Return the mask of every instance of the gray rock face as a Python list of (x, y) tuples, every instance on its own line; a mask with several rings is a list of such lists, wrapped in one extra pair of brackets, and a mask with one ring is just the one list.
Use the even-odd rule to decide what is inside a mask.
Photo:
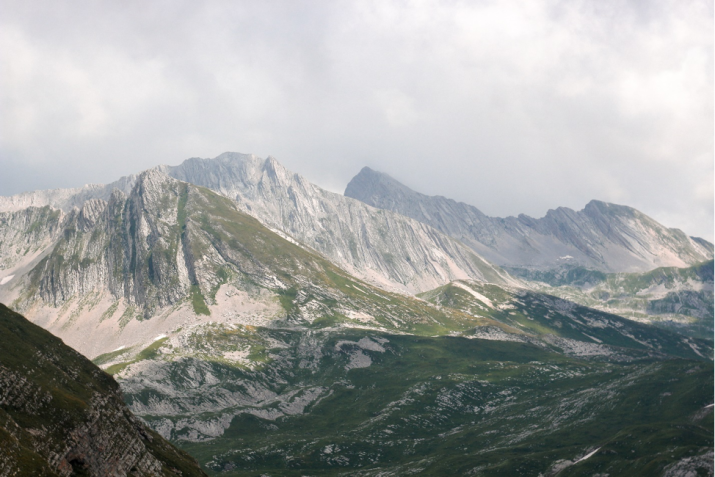
[(241, 209), (268, 225), (286, 233), (317, 251), (337, 265), (354, 275), (380, 285), (412, 293), (427, 290), (455, 279), (470, 277), (477, 280), (504, 283), (511, 279), (504, 272), (490, 264), (467, 247), (425, 224), (389, 211), (375, 209), (355, 200), (326, 191), (284, 168), (273, 158), (261, 159), (251, 155), (225, 153), (214, 159), (190, 159), (178, 166), (160, 166), (158, 169), (177, 179), (212, 189), (236, 201)]
[(667, 228), (633, 208), (592, 200), (581, 212), (562, 207), (548, 211), (545, 217), (536, 219), (523, 215), (505, 218), (488, 217), (475, 207), (439, 196), (431, 197), (415, 192), (387, 175), (365, 167), (346, 187), (345, 196), (354, 198), (372, 206), (397, 212), (425, 223), (450, 236), (459, 239), (488, 260), (502, 266), (550, 269), (566, 264), (583, 266), (607, 272), (641, 272), (664, 266), (684, 267), (713, 258), (713, 245), (702, 239), (689, 237), (680, 230)]
[(64, 215), (61, 211), (47, 206), (42, 207), (32, 207), (14, 212), (0, 213), (0, 270), (12, 269), (26, 257), (31, 256), (47, 248), (58, 236), (61, 232)]
[[(227, 218), (238, 227), (256, 227), (255, 234), (266, 233), (281, 241), (286, 242), (257, 224), (255, 220), (238, 211), (234, 203), (213, 193), (176, 180), (152, 168), (139, 175), (129, 196), (116, 188), (108, 200), (91, 199), (84, 202), (81, 209), (73, 208), (67, 215), (48, 207), (40, 209), (30, 208), (25, 211), (0, 213), (0, 221), (4, 220), (7, 226), (3, 231), (6, 236), (15, 240), (14, 250), (26, 246), (20, 238), (29, 236), (28, 231), (34, 227), (39, 237), (31, 246), (42, 250), (42, 255), (22, 269), (13, 278), (23, 290), (13, 305), (22, 310), (29, 310), (38, 300), (53, 307), (59, 307), (75, 298), (108, 293), (115, 300), (122, 300), (146, 318), (152, 317), (158, 309), (173, 305), (191, 295), (203, 294), (209, 302), (229, 270), (241, 274), (255, 284), (272, 288), (284, 288), (272, 269), (257, 257), (257, 252), (224, 231), (220, 223)], [(52, 220), (41, 221), (49, 214)], [(261, 237), (253, 235), (260, 242)]]

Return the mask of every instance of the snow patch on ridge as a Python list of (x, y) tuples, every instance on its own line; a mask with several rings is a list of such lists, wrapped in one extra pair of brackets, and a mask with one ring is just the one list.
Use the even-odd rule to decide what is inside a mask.
[(581, 462), (591, 457), (597, 453), (601, 448), (600, 447), (596, 449), (583, 457), (575, 461), (574, 464)]
[(266, 225), (266, 229), (267, 228), (274, 233), (280, 236), (280, 237), (297, 246), (303, 247), (303, 246), (287, 234), (280, 230)]
[(466, 285), (460, 282), (453, 282), (452, 284), (457, 287), (466, 291), (476, 298), (478, 300), (482, 302), (488, 306), (493, 309), (495, 308), (492, 302), (487, 298), (483, 295), (475, 291)]

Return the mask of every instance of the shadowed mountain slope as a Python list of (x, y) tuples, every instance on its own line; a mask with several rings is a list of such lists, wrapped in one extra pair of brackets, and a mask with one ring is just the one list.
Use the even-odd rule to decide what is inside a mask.
[(67, 476), (74, 475), (103, 476), (200, 476), (205, 475), (189, 455), (175, 448), (130, 413), (123, 401), (118, 385), (112, 378), (57, 338), (0, 303), (0, 475)]
[(561, 349), (564, 353), (579, 356), (614, 356), (622, 352), (617, 348), (622, 348), (706, 359), (712, 359), (712, 341), (687, 337), (651, 326), (545, 294), (522, 289), (500, 287), (496, 285), (465, 281), (456, 281), (417, 296), (445, 309), (454, 309), (475, 317), (488, 317), (503, 324), (522, 331), (523, 335), (501, 336), (499, 331), (486, 328), (475, 328), (474, 336), (484, 338), (506, 339), (536, 343), (535, 338)]
[[(676, 360), (630, 363), (611, 363), (563, 358), (527, 344), (451, 337), (418, 337), (360, 333), (349, 330), (321, 341), (316, 373), (283, 374), (289, 382), (312, 382), (325, 388), (324, 397), (290, 418), (274, 418), (269, 414), (245, 413), (235, 417), (223, 435), (208, 442), (181, 442), (181, 446), (206, 463), (206, 470), (217, 476), (394, 476), (409, 475), (432, 476), (460, 475), (549, 476), (709, 475), (712, 470), (712, 363)], [(354, 366), (355, 356), (366, 356), (361, 366)]]
[(713, 260), (688, 267), (662, 267), (643, 273), (605, 273), (580, 267), (564, 267), (554, 270), (507, 269), (521, 278), (528, 280), (531, 288), (594, 308), (689, 335), (712, 341), (714, 327)]

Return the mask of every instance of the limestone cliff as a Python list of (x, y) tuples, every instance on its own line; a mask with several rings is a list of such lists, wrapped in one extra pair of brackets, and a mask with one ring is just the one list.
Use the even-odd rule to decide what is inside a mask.
[[(146, 175), (164, 174), (189, 183), (209, 188), (235, 201), (241, 210), (255, 217), (263, 223), (311, 248), (351, 274), (387, 289), (407, 293), (414, 293), (430, 289), (455, 279), (473, 279), (498, 283), (514, 282), (504, 271), (492, 265), (466, 246), (427, 225), (395, 213), (369, 207), (359, 201), (326, 191), (284, 168), (273, 158), (261, 159), (251, 155), (226, 153), (214, 159), (190, 159), (178, 166), (160, 166), (141, 174), (124, 177), (109, 185), (88, 185), (84, 188), (29, 192), (10, 197), (0, 197), (0, 220), (23, 211), (48, 206), (74, 216), (80, 221), (102, 208), (99, 204), (108, 203), (116, 207), (122, 196), (129, 196), (128, 220), (140, 220), (143, 202), (132, 199), (147, 181)], [(86, 210), (87, 204), (92, 204), (95, 212)]]

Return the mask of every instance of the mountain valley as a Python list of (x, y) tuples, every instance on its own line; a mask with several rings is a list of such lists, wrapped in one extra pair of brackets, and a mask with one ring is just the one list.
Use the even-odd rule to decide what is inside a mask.
[[(549, 263), (543, 250), (524, 263), (489, 261), (508, 250), (479, 246), (446, 228), (322, 190), (270, 159), (227, 152), (214, 159), (190, 159), (178, 166), (159, 166), (108, 185), (31, 193), (0, 199), (0, 300), (79, 351), (117, 380), (129, 410), (160, 435), (191, 454), (212, 475), (676, 475), (712, 471), (713, 371), (712, 246), (665, 228), (630, 211), (598, 215), (599, 229), (582, 217), (580, 224), (594, 234), (607, 222), (618, 223), (623, 235), (599, 249), (603, 237), (575, 245), (573, 230), (551, 243), (554, 255), (583, 247), (578, 264)], [(658, 231), (662, 239), (645, 242), (626, 230)], [(632, 272), (611, 270), (625, 255)], [(683, 326), (651, 326), (654, 316)]]

